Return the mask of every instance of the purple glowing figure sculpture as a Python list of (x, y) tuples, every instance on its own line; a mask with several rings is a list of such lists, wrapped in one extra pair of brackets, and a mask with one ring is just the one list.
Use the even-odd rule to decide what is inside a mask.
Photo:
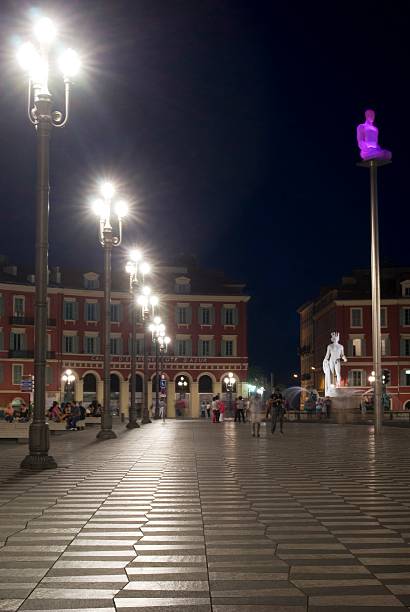
[(366, 110), (365, 115), (366, 119), (365, 123), (361, 124), (357, 127), (357, 139), (360, 150), (360, 155), (363, 160), (370, 160), (374, 159), (379, 160), (390, 160), (392, 156), (391, 152), (380, 147), (378, 143), (378, 128), (374, 125), (375, 113), (373, 110)]

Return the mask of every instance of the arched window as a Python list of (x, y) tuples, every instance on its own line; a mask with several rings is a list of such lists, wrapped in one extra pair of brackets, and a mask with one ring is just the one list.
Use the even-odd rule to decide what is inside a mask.
[(94, 374), (90, 373), (89, 373), (84, 376), (83, 381), (83, 392), (88, 393), (95, 393), (96, 391), (96, 378)]
[(406, 401), (403, 407), (406, 410), (410, 410), (410, 400)]
[(120, 380), (117, 374), (111, 374), (110, 377), (110, 389), (111, 393), (119, 393), (120, 391)]
[[(143, 379), (141, 375), (137, 374), (136, 377), (136, 393), (142, 393), (143, 391)], [(131, 390), (131, 379), (130, 377), (129, 384), (129, 390)]]
[(213, 382), (211, 377), (207, 375), (204, 375), (200, 377), (199, 382), (199, 393), (212, 393), (213, 391)]

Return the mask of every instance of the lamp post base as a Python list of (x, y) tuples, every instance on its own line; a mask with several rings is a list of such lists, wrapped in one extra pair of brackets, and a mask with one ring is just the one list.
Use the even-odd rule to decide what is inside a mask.
[(57, 468), (57, 464), (53, 457), (49, 455), (27, 455), (20, 464), (20, 468), (35, 471), (39, 471), (47, 469), (53, 469)]
[(113, 439), (117, 438), (117, 436), (113, 430), (109, 429), (105, 430), (99, 430), (101, 431), (97, 434), (96, 438), (100, 440), (104, 440)]
[(131, 429), (140, 428), (140, 425), (135, 421), (130, 421), (126, 426), (127, 429)]

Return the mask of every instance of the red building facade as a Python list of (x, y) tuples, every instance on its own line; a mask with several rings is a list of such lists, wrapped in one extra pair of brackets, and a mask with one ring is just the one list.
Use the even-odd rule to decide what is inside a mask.
[[(300, 356), (302, 385), (324, 391), (324, 378), (322, 370), (322, 363), (332, 330), (340, 332), (340, 341), (344, 346), (348, 362), (342, 365), (342, 385), (354, 387), (359, 391), (366, 392), (371, 386), (368, 379), (372, 372), (372, 326), (370, 272), (366, 270), (355, 270), (351, 276), (343, 278), (341, 284), (336, 287), (322, 290), (320, 297), (305, 304), (298, 310), (300, 317)], [(387, 389), (393, 409), (410, 409), (410, 268), (386, 268), (381, 271), (381, 325), (382, 347), (382, 369), (388, 371), (390, 380)]]
[[(199, 417), (201, 402), (217, 393), (225, 393), (223, 380), (229, 371), (233, 373), (236, 381), (234, 393), (241, 394), (248, 372), (246, 308), (249, 297), (244, 294), (244, 284), (228, 281), (223, 274), (199, 269), (193, 261), (186, 265), (158, 268), (152, 283), (160, 299), (159, 314), (162, 318), (172, 341), (168, 353), (162, 359), (161, 370), (167, 382), (166, 395), (168, 415), (175, 416), (175, 405), (183, 398), (183, 416)], [(102, 275), (95, 272), (75, 273), (57, 268), (50, 271), (48, 304), (47, 402), (54, 400), (62, 401), (69, 391), (75, 399), (85, 403), (95, 400), (102, 403), (103, 397), (102, 327), (103, 305)], [(0, 276), (0, 406), (4, 407), (9, 401), (30, 400), (30, 394), (21, 391), (21, 381), (33, 374), (34, 329), (34, 277), (23, 273), (14, 266), (3, 266)], [(129, 281), (126, 274), (114, 272), (111, 312), (111, 403), (127, 416), (129, 403), (131, 328)], [(142, 401), (143, 378), (144, 324), (139, 320), (136, 337), (137, 355), (137, 404)], [(149, 404), (155, 401), (155, 380), (156, 364), (153, 348), (150, 341), (147, 349), (149, 356)], [(73, 388), (68, 389), (60, 378), (67, 368), (72, 370), (75, 377)], [(180, 378), (186, 382), (181, 393)]]

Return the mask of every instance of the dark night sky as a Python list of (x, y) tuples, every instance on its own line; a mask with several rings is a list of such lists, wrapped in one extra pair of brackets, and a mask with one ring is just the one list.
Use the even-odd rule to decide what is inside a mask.
[[(124, 245), (142, 242), (158, 261), (182, 251), (196, 253), (202, 264), (224, 268), (228, 275), (246, 280), (251, 294), (249, 339), (251, 363), (264, 366), (285, 383), (297, 364), (298, 326), (297, 307), (353, 267), (370, 265), (368, 175), (355, 165), (358, 157), (354, 133), (366, 107), (375, 107), (382, 144), (393, 151), (394, 164), (384, 169), (380, 193), (382, 259), (409, 265), (407, 214), (403, 213), (410, 199), (408, 175), (410, 130), (406, 116), (409, 105), (409, 53), (410, 9), (403, 3), (356, 3), (354, 10), (346, 3), (310, 3), (237, 0), (73, 0), (38, 4), (60, 24), (61, 35), (84, 55), (84, 69), (73, 91), (72, 120), (67, 128), (53, 132), (50, 228), (50, 263), (101, 268), (101, 252), (96, 241), (96, 222), (86, 211), (96, 179), (107, 174), (121, 181), (124, 195), (132, 198), (135, 218), (126, 225)], [(34, 253), (34, 182), (35, 136), (25, 117), (24, 79), (13, 57), (13, 33), (25, 37), (30, 2), (3, 0), (0, 31), (2, 84), (0, 115), (2, 142), (0, 185), (1, 251), (20, 263), (31, 263)], [(52, 85), (58, 102), (62, 83)]]

